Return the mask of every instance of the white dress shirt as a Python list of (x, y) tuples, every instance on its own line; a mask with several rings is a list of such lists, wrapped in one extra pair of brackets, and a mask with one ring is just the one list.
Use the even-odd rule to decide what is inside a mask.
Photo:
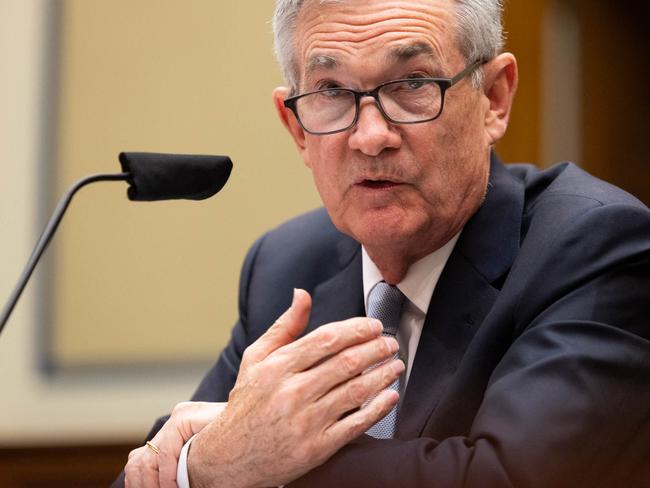
[[(459, 232), (441, 248), (422, 258), (410, 267), (404, 279), (396, 286), (408, 299), (403, 310), (397, 335), (397, 339), (400, 345), (400, 357), (404, 360), (406, 367), (404, 379), (401, 383), (400, 395), (406, 387), (411, 371), (420, 337), (431, 298), (440, 276), (457, 241), (460, 234)], [(368, 296), (372, 288), (379, 282), (384, 280), (381, 273), (362, 246), (362, 264), (364, 303), (367, 312)], [(187, 456), (193, 436), (183, 447), (179, 459), (177, 471), (177, 484), (179, 488), (190, 488), (187, 467)]]

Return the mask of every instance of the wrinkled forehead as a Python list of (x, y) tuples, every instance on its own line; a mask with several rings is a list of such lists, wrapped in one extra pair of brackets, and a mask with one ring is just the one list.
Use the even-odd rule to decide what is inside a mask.
[(335, 1), (307, 0), (301, 10), (297, 24), (295, 44), (295, 60), (299, 78), (304, 79), (310, 72), (320, 69), (335, 69), (366, 62), (370, 59), (389, 65), (418, 57), (425, 57), (442, 71), (446, 71), (447, 65), (460, 56), (456, 41), (457, 28), (453, 0), (347, 0)]

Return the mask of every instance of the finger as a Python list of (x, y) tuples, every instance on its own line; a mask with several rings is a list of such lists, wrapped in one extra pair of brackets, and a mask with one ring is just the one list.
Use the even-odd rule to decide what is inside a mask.
[[(300, 389), (300, 395), (308, 401), (314, 401), (326, 394), (335, 387), (359, 375), (373, 366), (393, 357), (398, 349), (398, 342), (392, 337), (377, 337), (370, 341), (350, 347), (331, 357), (314, 367), (297, 375), (294, 380), (297, 384), (296, 388)], [(370, 386), (376, 375), (364, 379), (365, 384)]]
[(290, 343), (296, 340), (304, 330), (308, 322), (309, 316), (311, 309), (311, 297), (305, 290), (299, 289), (294, 289), (293, 301), (291, 305), (261, 337), (246, 349), (242, 362), (242, 366), (249, 361), (258, 362), (264, 359), (272, 352), (282, 346)]
[(399, 399), (399, 394), (393, 390), (383, 390), (372, 400), (367, 405), (334, 423), (324, 432), (325, 440), (326, 444), (332, 449), (337, 450), (365, 432), (373, 425), (388, 414), (397, 403)]
[(377, 320), (364, 317), (358, 317), (339, 322), (335, 322), (324, 325), (296, 341), (283, 347), (273, 354), (287, 356), (291, 360), (290, 369), (294, 372), (303, 371), (350, 347), (372, 340), (380, 336), (383, 329), (381, 323)]
[(145, 446), (132, 450), (129, 456), (129, 460), (125, 468), (125, 488), (133, 487), (138, 488), (142, 487), (147, 488), (153, 488), (158, 487), (158, 468), (157, 459), (155, 453)]
[(159, 482), (158, 469), (154, 469), (149, 466), (143, 473), (142, 481), (142, 485), (138, 485), (144, 488), (159, 488)]
[(179, 455), (185, 442), (191, 435), (186, 438), (180, 433), (184, 430), (180, 425), (183, 420), (178, 420), (177, 404), (170, 418), (152, 439), (151, 442), (158, 447), (159, 451), (157, 455), (158, 471), (158, 480), (160, 488), (176, 488), (176, 478)]
[(161, 488), (177, 488), (176, 481), (177, 477), (178, 461), (184, 442), (179, 442), (172, 446), (171, 449), (161, 450), (158, 456), (158, 486)]
[(141, 454), (143, 448), (141, 447), (129, 452), (128, 457), (128, 462), (124, 468), (125, 478), (125, 488), (129, 488), (138, 486), (140, 478), (140, 467), (138, 459)]
[(132, 459), (130, 458), (137, 456), (142, 453), (143, 450), (147, 448), (145, 446), (141, 446), (141, 447), (134, 449), (133, 450), (129, 452), (127, 459), (129, 461)]
[(360, 407), (370, 399), (387, 388), (403, 373), (405, 368), (404, 363), (400, 360), (392, 360), (348, 381), (343, 383), (324, 396), (319, 401), (319, 407), (323, 409), (323, 417), (331, 419), (333, 423), (344, 414)]

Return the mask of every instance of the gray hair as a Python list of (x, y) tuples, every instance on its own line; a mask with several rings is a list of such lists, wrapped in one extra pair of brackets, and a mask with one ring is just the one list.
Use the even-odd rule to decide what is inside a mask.
[[(497, 55), (503, 47), (503, 35), (502, 24), (503, 0), (452, 0), (456, 5), (456, 17), (458, 29), (458, 37), (457, 42), (461, 53), (466, 59), (468, 64), (478, 60), (487, 60)], [(274, 43), (276, 56), (288, 86), (293, 90), (297, 90), (298, 80), (298, 75), (295, 57), (295, 38), (298, 17), (305, 0), (277, 0), (273, 18)], [(476, 87), (480, 86), (482, 79), (482, 70), (476, 70), (473, 74), (473, 82)], [(317, 0), (320, 4), (340, 2), (344, 0)]]

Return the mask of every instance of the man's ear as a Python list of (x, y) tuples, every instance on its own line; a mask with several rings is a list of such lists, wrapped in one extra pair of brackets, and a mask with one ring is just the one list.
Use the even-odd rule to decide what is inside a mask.
[(281, 121), (292, 137), (301, 155), (304, 160), (305, 144), (305, 132), (300, 125), (293, 112), (288, 108), (284, 106), (284, 101), (289, 95), (289, 88), (285, 87), (279, 87), (274, 90), (272, 95), (274, 104), (279, 117)]
[(489, 144), (493, 146), (505, 133), (507, 128), (513, 100), (518, 85), (517, 61), (512, 53), (502, 53), (487, 63), (484, 68), (484, 74), (483, 89), (488, 100), (489, 105), (485, 118), (485, 126)]

